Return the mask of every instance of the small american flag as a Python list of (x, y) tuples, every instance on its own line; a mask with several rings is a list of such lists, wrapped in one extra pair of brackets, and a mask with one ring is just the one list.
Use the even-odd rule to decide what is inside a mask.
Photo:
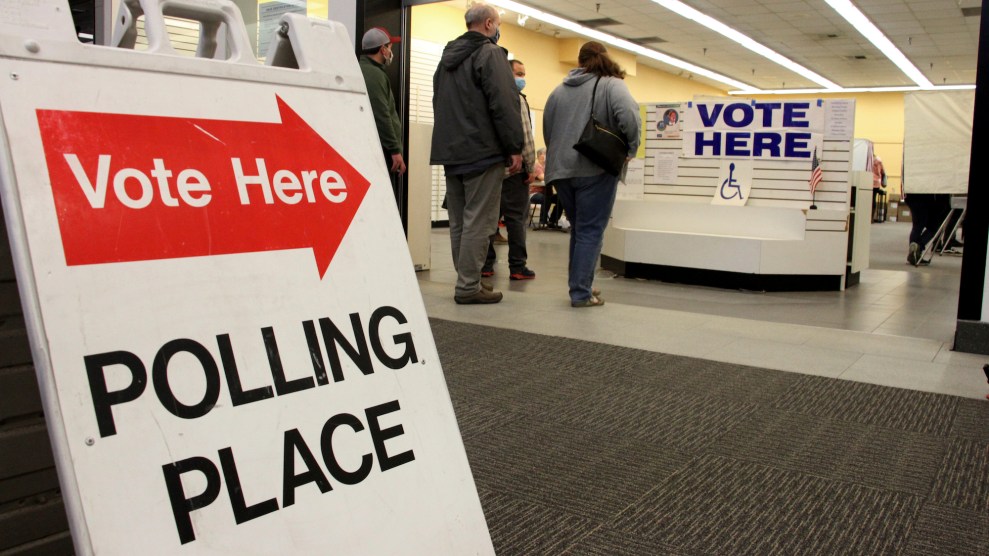
[(812, 195), (815, 193), (817, 187), (822, 180), (822, 171), (819, 159), (817, 155), (817, 149), (815, 149), (812, 161), (811, 176), (809, 182)]

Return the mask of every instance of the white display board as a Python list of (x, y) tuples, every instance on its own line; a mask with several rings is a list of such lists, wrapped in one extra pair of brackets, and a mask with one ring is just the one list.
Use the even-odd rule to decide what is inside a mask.
[[(91, 554), (494, 554), (391, 191), (363, 81), (347, 35), (339, 23), (298, 21), (298, 59), (322, 62), (299, 70), (163, 55), (79, 44), (65, 3), (41, 0), (42, 28), (32, 24), (35, 13), (0, 21), (0, 183), (29, 331), (77, 553)], [(0, 13), (15, 13), (20, 0), (0, 0)]]
[[(854, 101), (842, 99), (782, 99), (698, 98), (689, 102), (645, 105), (645, 136), (644, 193), (640, 200), (617, 200), (602, 251), (606, 261), (616, 261), (617, 272), (646, 272), (637, 265), (655, 266), (653, 275), (664, 275), (671, 268), (771, 276), (765, 283), (778, 287), (789, 277), (813, 277), (803, 282), (791, 280), (792, 287), (843, 288), (848, 261), (848, 237), (850, 209), (851, 146), (855, 107)], [(813, 194), (809, 185), (816, 166), (820, 168), (822, 179)], [(731, 287), (733, 278), (716, 277), (722, 283)]]
[(969, 175), (974, 98), (974, 90), (962, 91), (934, 91), (905, 93), (904, 98), (904, 137), (903, 178), (904, 190), (908, 193), (936, 193), (967, 194), (969, 185)]
[[(808, 212), (808, 231), (833, 228), (833, 224), (822, 222), (832, 220), (833, 214), (821, 215), (833, 211), (847, 215), (849, 209), (851, 149), (851, 130), (855, 111), (854, 101), (845, 99), (824, 99), (761, 101), (740, 98), (706, 99), (679, 103), (647, 104), (645, 122), (645, 199), (664, 202), (713, 203), (729, 179), (730, 161), (751, 161), (750, 192), (742, 204), (746, 206), (783, 207), (807, 210), (812, 203), (817, 205), (819, 212)], [(823, 179), (812, 197), (809, 184), (815, 153), (822, 168)], [(682, 130), (670, 136), (669, 114), (680, 113), (678, 124)], [(741, 179), (732, 172), (731, 179)]]

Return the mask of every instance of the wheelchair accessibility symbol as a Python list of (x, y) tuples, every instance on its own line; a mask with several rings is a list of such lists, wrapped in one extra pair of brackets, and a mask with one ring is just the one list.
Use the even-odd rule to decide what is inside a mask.
[(746, 204), (751, 196), (753, 169), (753, 162), (749, 160), (721, 160), (717, 181), (713, 183), (714, 187), (711, 197), (712, 204), (741, 206)]
[[(736, 197), (740, 200), (744, 200), (741, 189), (737, 181), (734, 176), (736, 166), (732, 162), (729, 167), (729, 177), (723, 181), (721, 186), (720, 193), (722, 199), (727, 200), (735, 199)], [(727, 190), (731, 190), (731, 195), (727, 194)]]

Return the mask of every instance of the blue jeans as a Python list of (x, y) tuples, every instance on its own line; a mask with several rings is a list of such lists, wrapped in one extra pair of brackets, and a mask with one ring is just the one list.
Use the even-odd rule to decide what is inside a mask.
[(603, 242), (603, 234), (611, 215), (616, 195), (618, 178), (604, 173), (596, 176), (563, 179), (553, 182), (557, 189), (559, 200), (571, 224), (569, 255), (569, 292), (572, 303), (590, 299), (594, 276)]

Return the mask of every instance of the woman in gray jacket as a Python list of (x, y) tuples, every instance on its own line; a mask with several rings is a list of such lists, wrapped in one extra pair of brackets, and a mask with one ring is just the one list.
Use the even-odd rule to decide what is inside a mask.
[(638, 106), (624, 82), (625, 72), (609, 57), (602, 43), (591, 41), (580, 47), (578, 65), (550, 95), (545, 108), (543, 120), (544, 139), (548, 150), (544, 181), (557, 187), (559, 199), (572, 225), (570, 242), (569, 289), (572, 307), (593, 307), (605, 304), (592, 285), (605, 230), (615, 201), (618, 177), (613, 176), (574, 149), (591, 113), (592, 94), (594, 98), (593, 114), (599, 122), (623, 134), (628, 145), (628, 159), (633, 158), (638, 148), (641, 120)]

